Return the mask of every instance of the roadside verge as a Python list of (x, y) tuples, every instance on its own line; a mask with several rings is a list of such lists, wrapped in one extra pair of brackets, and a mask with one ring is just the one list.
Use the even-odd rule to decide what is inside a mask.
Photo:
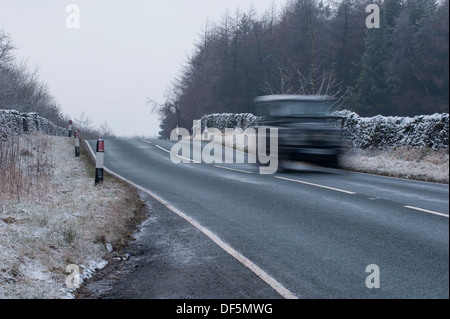
[[(74, 298), (74, 285), (66, 284), (69, 277), (74, 274), (70, 264), (79, 270), (81, 282), (92, 276), (94, 271), (105, 266), (110, 258), (121, 256), (122, 250), (132, 238), (135, 228), (145, 217), (145, 206), (134, 188), (105, 173), (103, 185), (94, 185), (95, 168), (89, 160), (87, 153), (82, 147), (80, 157), (75, 156), (73, 139), (66, 137), (57, 137), (38, 134), (34, 134), (24, 137), (29, 139), (29, 148), (23, 140), (18, 141), (17, 147), (19, 156), (18, 165), (33, 166), (45, 156), (47, 173), (45, 177), (38, 180), (29, 175), (30, 183), (34, 183), (19, 198), (14, 191), (0, 193), (0, 299), (29, 299), (33, 298), (46, 299)], [(38, 154), (35, 145), (45, 145), (46, 149)], [(23, 166), (23, 175), (33, 171)]]

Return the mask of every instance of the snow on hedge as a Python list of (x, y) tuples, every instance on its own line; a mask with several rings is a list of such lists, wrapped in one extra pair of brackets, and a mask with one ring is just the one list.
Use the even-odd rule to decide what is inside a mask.
[(5, 138), (11, 135), (19, 135), (23, 133), (39, 131), (46, 134), (58, 136), (67, 136), (68, 132), (67, 129), (60, 127), (56, 125), (52, 122), (46, 119), (41, 117), (36, 113), (21, 113), (15, 110), (6, 110), (0, 109), (0, 138)]
[(234, 128), (232, 129), (241, 128), (244, 130), (256, 126), (258, 122), (258, 117), (250, 113), (214, 113), (216, 114), (204, 115), (201, 119), (202, 132), (207, 128), (217, 128), (223, 131), (227, 128)]
[[(449, 145), (449, 114), (445, 113), (441, 114), (423, 115), (412, 117), (387, 117), (379, 115), (372, 117), (361, 117), (357, 114), (347, 110), (334, 112), (335, 114), (343, 117), (342, 124), (342, 128), (347, 132), (352, 143), (357, 149), (386, 149), (400, 147), (409, 147), (414, 148), (429, 147), (435, 149), (448, 149)], [(226, 128), (242, 128), (243, 130), (254, 127), (258, 122), (258, 117), (250, 113), (232, 114), (234, 113), (217, 113), (213, 114), (205, 115), (201, 118), (202, 133), (207, 128), (217, 128), (223, 131)]]
[(336, 114), (344, 117), (343, 123), (343, 127), (349, 134), (354, 146), (360, 149), (380, 149), (400, 147), (409, 147), (414, 148), (429, 147), (433, 149), (448, 149), (449, 145), (449, 114), (445, 113), (441, 114), (423, 115), (412, 117), (403, 117), (393, 116), (387, 117), (379, 115), (367, 118), (361, 117), (356, 113), (345, 110), (336, 112)]

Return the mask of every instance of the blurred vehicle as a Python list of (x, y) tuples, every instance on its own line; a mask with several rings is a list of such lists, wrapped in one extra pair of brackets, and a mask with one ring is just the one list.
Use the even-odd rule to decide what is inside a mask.
[[(274, 128), (278, 128), (278, 157), (279, 163), (290, 161), (304, 162), (322, 166), (335, 168), (339, 166), (339, 158), (341, 154), (343, 141), (342, 134), (339, 124), (341, 117), (332, 114), (332, 110), (335, 100), (330, 97), (326, 96), (282, 95), (268, 95), (255, 98), (255, 115), (260, 116), (260, 120), (258, 124), (258, 128)], [(266, 151), (267, 155), (270, 146), (269, 135), (266, 138)]]

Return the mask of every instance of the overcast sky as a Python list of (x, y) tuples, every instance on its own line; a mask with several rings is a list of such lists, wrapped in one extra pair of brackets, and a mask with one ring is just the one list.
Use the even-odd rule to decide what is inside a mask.
[[(142, 135), (156, 135), (159, 130), (159, 122), (157, 116), (150, 113), (150, 107), (145, 104), (148, 97), (163, 104), (165, 94), (172, 80), (179, 72), (187, 56), (191, 54), (194, 44), (207, 21), (218, 22), (227, 10), (233, 14), (237, 8), (246, 11), (252, 4), (260, 15), (269, 8), (275, 0), (83, 0), (0, 0), (0, 28), (9, 33), (16, 47), (16, 58), (28, 60), (29, 67), (38, 67), (41, 80), (48, 84), (52, 94), (62, 106), (63, 113), (77, 119), (83, 111), (91, 118), (96, 126), (106, 121), (116, 134), (123, 136)], [(67, 28), (66, 21), (71, 14), (65, 12), (68, 4), (76, 4), (80, 11), (80, 28)], [(276, 0), (276, 6), (281, 9), (287, 0)]]

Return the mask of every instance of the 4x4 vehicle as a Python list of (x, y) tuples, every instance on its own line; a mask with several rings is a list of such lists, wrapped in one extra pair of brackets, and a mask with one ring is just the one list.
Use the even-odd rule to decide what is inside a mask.
[[(305, 162), (328, 167), (338, 167), (342, 146), (342, 134), (338, 124), (341, 118), (332, 114), (333, 105), (335, 101), (331, 98), (327, 96), (281, 95), (269, 95), (255, 98), (255, 115), (260, 116), (258, 128), (266, 128), (267, 133), (269, 128), (278, 128), (278, 156), (279, 162), (288, 161), (292, 161)], [(267, 135), (266, 146), (268, 152), (270, 140)]]

